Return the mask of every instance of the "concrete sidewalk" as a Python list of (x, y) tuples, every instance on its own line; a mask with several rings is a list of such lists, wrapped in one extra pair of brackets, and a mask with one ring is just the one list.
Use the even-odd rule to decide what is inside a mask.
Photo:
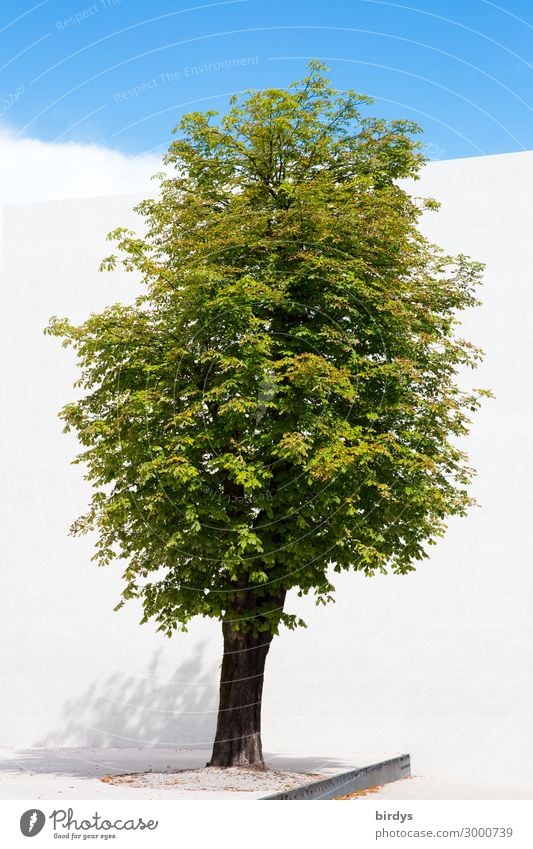
[(441, 779), (437, 777), (412, 775), (414, 776), (382, 786), (378, 790), (355, 797), (357, 801), (372, 801), (377, 802), (391, 800), (516, 800), (533, 799), (533, 780), (530, 786), (523, 786), (487, 784), (479, 782), (469, 782), (463, 779)]
[[(250, 782), (250, 789), (238, 791), (183, 789), (177, 784), (162, 784), (161, 774), (204, 767), (211, 754), (211, 749), (119, 748), (5, 748), (0, 750), (0, 799), (161, 799), (258, 799), (275, 791), (268, 788), (257, 790), (257, 780)], [(453, 779), (417, 775), (415, 770), (413, 777), (394, 782), (355, 797), (356, 801), (478, 799), (533, 799), (533, 785), (502, 785), (468, 782), (464, 777)], [(293, 754), (265, 754), (266, 763), (274, 770), (329, 776), (381, 761), (391, 756), (381, 752), (353, 755), (349, 758)], [(104, 776), (154, 772), (154, 786), (132, 786), (126, 783), (110, 784), (101, 781)]]
[[(211, 749), (181, 749), (155, 748), (151, 749), (75, 748), (35, 748), (19, 749), (0, 749), (0, 799), (137, 799), (256, 799), (276, 791), (265, 782), (265, 788), (257, 791), (257, 776), (250, 782), (247, 790), (184, 790), (177, 784), (162, 785), (160, 774), (204, 767), (211, 754)], [(275, 770), (330, 776), (357, 766), (362, 766), (384, 759), (382, 755), (359, 758), (357, 763), (340, 758), (278, 754), (265, 756), (268, 766)], [(153, 787), (130, 786), (126, 783), (110, 784), (101, 781), (106, 775), (155, 772)]]

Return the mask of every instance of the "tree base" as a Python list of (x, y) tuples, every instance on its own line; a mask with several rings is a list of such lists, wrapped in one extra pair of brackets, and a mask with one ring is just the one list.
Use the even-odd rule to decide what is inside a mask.
[(270, 772), (271, 770), (269, 766), (263, 761), (262, 763), (244, 764), (230, 764), (232, 765), (225, 764), (215, 763), (211, 760), (205, 764), (205, 768), (209, 768), (213, 767), (226, 769), (233, 768), (238, 768), (249, 771), (266, 772)]

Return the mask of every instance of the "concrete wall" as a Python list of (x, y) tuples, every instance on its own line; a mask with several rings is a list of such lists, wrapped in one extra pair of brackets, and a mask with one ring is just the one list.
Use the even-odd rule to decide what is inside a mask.
[[(467, 447), (479, 474), (473, 491), (482, 505), (465, 519), (452, 522), (447, 535), (417, 572), (404, 577), (345, 575), (337, 580), (338, 602), (324, 609), (298, 601), (310, 628), (280, 637), (271, 651), (265, 694), (264, 743), (267, 750), (358, 757), (357, 753), (410, 751), (415, 773), (532, 786), (529, 758), (533, 733), (532, 544), (532, 384), (533, 152), (429, 164), (415, 190), (441, 199), (443, 207), (423, 224), (428, 234), (452, 252), (462, 251), (488, 263), (482, 308), (465, 318), (465, 334), (486, 349), (486, 359), (473, 384), (491, 387), (498, 397), (479, 412)], [(132, 224), (135, 195), (4, 207), (3, 214), (1, 291), (2, 473), (0, 477), (2, 544), (0, 745), (20, 747), (35, 745), (200, 745), (210, 741), (214, 726), (220, 641), (217, 624), (196, 620), (187, 634), (168, 639), (156, 634), (152, 625), (138, 626), (139, 612), (133, 605), (113, 614), (121, 583), (119, 566), (100, 569), (90, 563), (91, 541), (67, 537), (68, 523), (82, 511), (89, 495), (79, 468), (68, 465), (76, 449), (73, 439), (62, 434), (56, 412), (70, 396), (75, 371), (71, 354), (41, 332), (52, 313), (78, 319), (112, 301), (128, 299), (136, 292), (133, 277), (97, 274), (99, 259), (109, 251), (104, 236), (113, 226)]]

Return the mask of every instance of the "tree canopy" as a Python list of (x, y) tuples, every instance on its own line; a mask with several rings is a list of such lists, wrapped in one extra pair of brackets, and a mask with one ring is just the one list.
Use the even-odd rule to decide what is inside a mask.
[(457, 371), (477, 364), (482, 352), (456, 334), (460, 313), (473, 305), (482, 267), (464, 256), (451, 257), (425, 239), (417, 229), (421, 213), (437, 204), (412, 197), (401, 180), (416, 177), (424, 161), (412, 122), (382, 120), (368, 115), (370, 99), (352, 91), (338, 92), (331, 85), (320, 62), (312, 62), (306, 77), (284, 89), (253, 90), (231, 99), (227, 114), (194, 112), (182, 118), (166, 156), (158, 196), (137, 205), (146, 227), (140, 235), (121, 228), (110, 234), (117, 251), (102, 262), (105, 270), (121, 264), (142, 279), (143, 293), (130, 305), (116, 303), (77, 326), (54, 316), (47, 330), (75, 349), (80, 369), (78, 398), (60, 411), (66, 428), (75, 432), (83, 448), (75, 461), (83, 465), (94, 492), (87, 513), (73, 523), (72, 533), (96, 532), (95, 560), (102, 566), (119, 557), (124, 563), (122, 600), (140, 599), (147, 620), (169, 635), (198, 615), (231, 622), (234, 632), (276, 634), (282, 623), (291, 628), (303, 623), (284, 603), (291, 588), (325, 603), (333, 598), (335, 574), (344, 570), (406, 573), (427, 555), (427, 547), (443, 534), (448, 516), (464, 514), (472, 502), (467, 489), (473, 472), (458, 444), (484, 392), (461, 390)]

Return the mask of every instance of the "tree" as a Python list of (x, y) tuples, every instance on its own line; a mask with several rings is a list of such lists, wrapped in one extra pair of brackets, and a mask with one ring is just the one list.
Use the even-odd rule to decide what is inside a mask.
[(190, 113), (183, 118), (168, 151), (157, 197), (138, 204), (147, 228), (142, 236), (121, 228), (110, 234), (120, 250), (101, 264), (111, 270), (119, 263), (142, 278), (143, 292), (132, 305), (114, 304), (75, 327), (66, 319), (52, 318), (46, 331), (73, 347), (79, 360), (81, 397), (61, 410), (66, 430), (75, 430), (83, 449), (74, 462), (83, 463), (94, 490), (88, 512), (72, 524), (72, 534), (96, 531), (96, 561), (103, 566), (120, 557), (125, 564), (122, 600), (140, 599), (144, 622), (153, 619), (168, 637), (198, 615), (222, 622), (223, 644), (219, 714), (211, 765), (263, 765), (260, 718), (264, 669), (269, 646), (282, 625), (291, 629), (304, 624), (285, 604), (288, 591), (314, 595), (318, 605), (334, 599), (334, 575), (344, 570), (407, 573), (444, 532), (446, 517), (464, 514), (472, 501), (467, 490), (473, 473), (458, 445), (484, 390), (463, 391), (457, 384), (458, 369), (477, 365), (481, 351), (455, 335), (459, 312), (477, 303), (474, 293), (482, 267), (463, 256), (451, 257), (424, 239), (416, 227), (421, 213), (436, 202), (411, 198), (398, 180), (416, 177), (424, 160), (413, 136), (419, 129), (407, 120), (385, 121), (366, 115), (369, 98), (332, 89), (321, 63), (311, 62), (307, 77), (283, 90), (250, 91), (231, 99), (228, 113)]

